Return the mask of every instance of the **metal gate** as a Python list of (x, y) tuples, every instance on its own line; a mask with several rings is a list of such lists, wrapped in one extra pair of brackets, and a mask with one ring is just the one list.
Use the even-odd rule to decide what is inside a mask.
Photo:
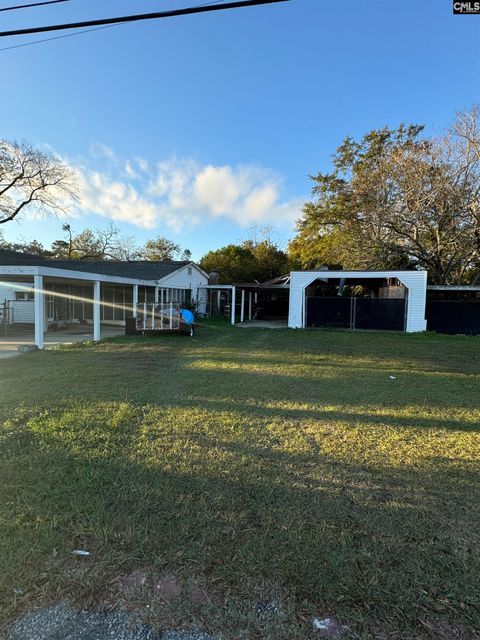
[(307, 297), (306, 302), (306, 327), (313, 327), (388, 330), (404, 331), (405, 327), (406, 300), (398, 298), (366, 298), (344, 297)]

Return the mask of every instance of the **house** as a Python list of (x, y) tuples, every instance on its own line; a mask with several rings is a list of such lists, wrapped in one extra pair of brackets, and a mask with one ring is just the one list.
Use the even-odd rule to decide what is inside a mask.
[[(57, 260), (0, 249), (0, 307), (2, 318), (0, 322), (11, 324), (35, 324), (35, 344), (42, 349), (44, 331), (54, 324), (67, 324), (74, 323), (93, 324), (95, 341), (100, 339), (100, 328), (102, 323), (123, 325), (127, 316), (136, 314), (138, 304), (159, 302), (186, 305), (198, 300), (200, 288), (208, 285), (208, 275), (192, 261), (157, 262), (144, 261)], [(204, 311), (201, 300), (198, 309), (200, 313)]]

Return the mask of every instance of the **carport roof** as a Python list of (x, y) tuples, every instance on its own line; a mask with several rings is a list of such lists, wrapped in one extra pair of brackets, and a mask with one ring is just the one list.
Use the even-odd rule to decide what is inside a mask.
[(157, 262), (149, 261), (79, 260), (66, 260), (45, 258), (37, 255), (17, 252), (4, 249), (0, 249), (0, 266), (40, 266), (81, 272), (94, 273), (112, 276), (145, 280), (159, 280), (188, 264), (188, 261)]

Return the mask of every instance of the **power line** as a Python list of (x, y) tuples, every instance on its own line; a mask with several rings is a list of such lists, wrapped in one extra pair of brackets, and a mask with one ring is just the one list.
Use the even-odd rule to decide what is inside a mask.
[(27, 4), (12, 6), (0, 8), (0, 12), (16, 10), (21, 9), (34, 7), (53, 4), (70, 1), (71, 0), (44, 0), (46, 1)]
[(76, 28), (81, 28), (102, 25), (107, 25), (123, 23), (144, 20), (165, 18), (193, 14), (246, 7), (290, 1), (288, 0), (239, 0), (239, 1), (223, 3), (222, 4), (198, 6), (152, 13), (131, 15), (72, 23), (68, 23), (21, 29), (0, 32), (0, 37), (12, 36), (55, 31)]
[(108, 25), (86, 29), (80, 31), (76, 31), (72, 33), (60, 35), (60, 36), (51, 37), (11, 46), (0, 48), (0, 52), (34, 45), (36, 44), (43, 43), (55, 40), (67, 38), (84, 34), (91, 32), (115, 27), (120, 25), (111, 24), (113, 25)]
[[(80, 35), (95, 31), (116, 27), (122, 25), (114, 24), (109, 25), (101, 26), (88, 29), (84, 29), (71, 33), (53, 37), (46, 38), (38, 40), (28, 42), (16, 45), (12, 45), (7, 47), (0, 48), (0, 52), (6, 51), (8, 50), (26, 47), (38, 44), (71, 37)], [(205, 3), (198, 6), (206, 6), (218, 4), (222, 2), (222, 0), (212, 0), (211, 2)]]

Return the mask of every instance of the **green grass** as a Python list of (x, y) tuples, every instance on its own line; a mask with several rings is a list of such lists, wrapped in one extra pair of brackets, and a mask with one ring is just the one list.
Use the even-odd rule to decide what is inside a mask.
[[(474, 638), (480, 627), (480, 431), (480, 338), (330, 331), (249, 330), (209, 324), (199, 327), (195, 339), (170, 334), (156, 338), (117, 338), (104, 343), (24, 355), (0, 362), (0, 532), (0, 611), (4, 622), (32, 607), (67, 598), (76, 606), (133, 607), (154, 626), (198, 622), (228, 638), (311, 638), (311, 616), (334, 614), (352, 630), (351, 638)], [(208, 601), (191, 605), (182, 597), (169, 603), (151, 588), (160, 575), (203, 586)], [(258, 617), (252, 614), (255, 603), (275, 600), (283, 615)], [(147, 583), (133, 586), (124, 577), (141, 570)], [(89, 549), (93, 556), (81, 560), (70, 553), (77, 548)]]

